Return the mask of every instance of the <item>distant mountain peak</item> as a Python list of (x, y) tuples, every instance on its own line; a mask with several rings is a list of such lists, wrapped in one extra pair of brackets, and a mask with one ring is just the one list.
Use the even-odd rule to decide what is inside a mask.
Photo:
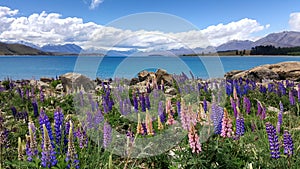
[(41, 50), (46, 52), (61, 53), (78, 54), (82, 51), (82, 48), (79, 46), (75, 44), (65, 44), (59, 45), (47, 44), (49, 45), (45, 45), (41, 47)]

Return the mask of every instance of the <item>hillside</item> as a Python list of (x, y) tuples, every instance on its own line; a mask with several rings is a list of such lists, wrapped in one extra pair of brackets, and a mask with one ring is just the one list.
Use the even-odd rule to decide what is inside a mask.
[(48, 55), (52, 54), (48, 52), (44, 52), (40, 50), (24, 45), (20, 44), (8, 44), (0, 42), (0, 55)]

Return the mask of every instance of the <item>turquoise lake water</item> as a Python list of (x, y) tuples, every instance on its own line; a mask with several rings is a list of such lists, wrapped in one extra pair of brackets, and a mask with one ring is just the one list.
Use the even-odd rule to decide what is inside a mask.
[(229, 57), (211, 57), (207, 56), (203, 57), (182, 57), (158, 56), (136, 57), (117, 57), (107, 56), (103, 57), (89, 56), (0, 56), (0, 81), (8, 77), (14, 79), (31, 79), (33, 78), (38, 79), (41, 77), (55, 77), (68, 72), (77, 72), (82, 73), (94, 79), (95, 77), (104, 78), (122, 77), (129, 78), (135, 76), (140, 70), (154, 70), (158, 68), (166, 69), (168, 72), (178, 74), (182, 72), (189, 74), (189, 70), (197, 77), (203, 78), (205, 79), (211, 77), (222, 77), (224, 73), (233, 70), (243, 70), (264, 64), (271, 64), (286, 61), (300, 61), (300, 56), (279, 56), (275, 57), (269, 56), (260, 56), (250, 57), (246, 56), (239, 57), (235, 56)]

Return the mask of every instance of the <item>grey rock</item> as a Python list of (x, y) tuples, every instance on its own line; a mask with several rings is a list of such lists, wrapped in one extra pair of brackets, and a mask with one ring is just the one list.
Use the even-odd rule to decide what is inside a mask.
[(63, 85), (62, 84), (58, 84), (56, 87), (56, 91), (62, 91), (63, 89)]
[(165, 94), (172, 95), (176, 95), (177, 94), (177, 90), (176, 89), (172, 87), (173, 88), (169, 88), (165, 90)]
[(278, 80), (287, 80), (300, 81), (300, 62), (280, 62), (282, 63), (272, 64), (268, 64), (255, 67), (251, 69), (239, 72), (230, 72), (226, 74), (225, 75), (226, 78), (235, 79), (241, 78), (253, 80), (258, 81), (262, 81), (263, 79)]
[(149, 74), (149, 72), (145, 70), (138, 73), (138, 78), (140, 82), (145, 81), (147, 78), (148, 80)]
[(162, 79), (163, 81), (165, 86), (172, 86), (174, 81), (174, 80), (171, 74), (168, 74), (167, 71), (162, 69), (158, 69), (155, 74), (157, 79), (157, 83), (160, 84)]
[(64, 90), (66, 91), (67, 87), (69, 89), (77, 89), (78, 87), (80, 90), (82, 85), (86, 91), (93, 90), (95, 89), (95, 84), (92, 80), (85, 76), (81, 74), (77, 73), (67, 73), (65, 74), (60, 76)]
[(46, 83), (50, 83), (55, 80), (52, 78), (45, 77), (41, 77), (40, 80), (41, 81)]

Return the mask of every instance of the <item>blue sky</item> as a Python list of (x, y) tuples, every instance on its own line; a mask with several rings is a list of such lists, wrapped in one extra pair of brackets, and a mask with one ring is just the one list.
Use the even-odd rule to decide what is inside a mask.
[[(227, 27), (225, 26), (234, 21), (238, 26), (242, 20), (246, 26), (257, 25), (250, 30), (251, 34), (247, 35), (242, 34), (238, 36), (233, 35), (216, 41), (212, 40), (213, 44), (218, 44), (228, 40), (239, 39), (243, 40), (247, 38), (254, 40), (269, 33), (278, 32), (285, 30), (298, 30), (298, 16), (297, 14), (291, 22), (291, 14), (300, 12), (300, 0), (288, 0), (284, 1), (280, 0), (265, 1), (253, 0), (192, 0), (108, 0), (92, 0), (99, 3), (92, 7), (92, 1), (90, 0), (0, 0), (0, 6), (9, 8), (12, 10), (18, 10), (18, 12), (11, 17), (15, 18), (22, 17), (29, 17), (34, 13), (41, 14), (44, 10), (46, 14), (55, 13), (60, 15), (59, 18), (64, 19), (68, 17), (82, 19), (82, 23), (92, 22), (98, 25), (105, 25), (117, 19), (131, 14), (147, 12), (158, 12), (171, 14), (182, 18), (195, 25), (198, 29), (213, 33), (212, 31), (207, 30), (209, 27), (223, 24), (224, 29), (228, 30), (237, 27), (233, 24)], [(137, 32), (139, 28), (132, 27), (128, 24), (123, 26)], [(123, 29), (122, 25), (115, 24), (114, 27)], [(75, 40), (74, 42), (82, 45), (83, 43)], [(214, 31), (223, 31), (220, 29), (215, 28)], [(148, 30), (146, 25), (142, 30)], [(5, 40), (4, 34), (0, 39)], [(159, 25), (153, 23), (154, 27)], [(148, 26), (149, 30), (151, 30), (151, 26)], [(64, 41), (59, 41), (56, 43), (61, 43)], [(237, 28), (236, 33), (240, 32)], [(22, 38), (28, 41), (28, 38)], [(185, 31), (183, 27), (181, 31)], [(71, 39), (68, 36), (67, 40)], [(42, 42), (38, 44), (44, 44)]]

